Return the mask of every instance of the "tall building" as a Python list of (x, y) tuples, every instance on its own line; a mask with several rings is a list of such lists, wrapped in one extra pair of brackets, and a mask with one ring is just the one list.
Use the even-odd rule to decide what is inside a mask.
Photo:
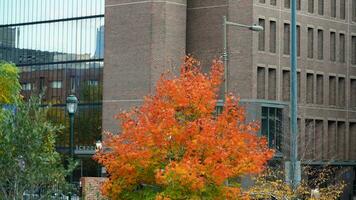
[(43, 105), (52, 104), (47, 116), (54, 122), (66, 126), (57, 136), (57, 150), (63, 153), (69, 153), (69, 119), (65, 107), (65, 99), (70, 94), (74, 94), (78, 97), (80, 102), (75, 118), (74, 128), (75, 152), (80, 161), (80, 165), (75, 172), (75, 181), (79, 181), (80, 176), (100, 176), (100, 168), (91, 158), (96, 141), (101, 138), (102, 98), (103, 66), (103, 54), (96, 55), (96, 48), (103, 43), (103, 37), (97, 37), (97, 30), (104, 31), (104, 0), (0, 0), (0, 59), (16, 64), (20, 70), (20, 80), (22, 87), (22, 94), (27, 99), (31, 95), (37, 95), (42, 94), (42, 101)]
[(16, 35), (16, 28), (3, 28), (3, 29), (0, 36), (0, 46), (2, 49), (5, 48), (13, 48), (15, 47)]
[[(118, 130), (116, 123), (112, 117), (116, 112), (141, 103), (144, 95), (153, 92), (155, 82), (162, 71), (177, 66), (183, 55), (187, 53), (195, 55), (207, 69), (212, 59), (222, 56), (223, 50), (223, 15), (230, 21), (248, 25), (258, 24), (264, 27), (265, 31), (257, 33), (243, 28), (228, 26), (227, 32), (228, 66), (227, 91), (241, 97), (241, 101), (247, 110), (248, 119), (261, 121), (260, 135), (267, 136), (270, 147), (277, 149), (277, 160), (289, 159), (289, 115), (290, 85), (290, 0), (178, 0), (148, 1), (141, 0), (131, 1), (106, 0), (105, 13), (106, 28), (105, 33), (105, 57), (103, 101), (103, 129), (114, 131)], [(349, 199), (356, 194), (352, 189), (355, 184), (356, 147), (356, 0), (297, 0), (298, 89), (299, 157), (304, 165), (320, 166), (325, 164), (343, 167), (347, 172), (344, 178), (348, 185), (343, 199)]]
[(95, 53), (94, 57), (97, 58), (103, 58), (104, 56), (104, 26), (102, 26), (97, 29), (96, 42), (96, 46)]

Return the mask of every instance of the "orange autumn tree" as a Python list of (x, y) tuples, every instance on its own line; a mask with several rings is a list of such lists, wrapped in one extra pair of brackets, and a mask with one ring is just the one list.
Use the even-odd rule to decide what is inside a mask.
[(216, 116), (215, 111), (219, 88), (222, 81), (223, 67), (221, 61), (213, 61), (210, 73), (206, 75), (200, 71), (199, 63), (191, 57), (186, 57), (179, 76), (174, 76), (168, 73), (163, 74), (157, 84), (155, 94), (144, 98), (143, 105), (128, 112), (121, 113), (118, 117), (121, 123), (121, 131), (119, 135), (108, 134), (104, 144), (106, 148), (95, 155), (95, 159), (105, 167), (109, 177), (102, 189), (103, 194), (112, 199), (234, 199), (242, 197), (238, 182), (234, 178), (261, 172), (264, 168), (267, 161), (273, 157), (273, 151), (268, 149), (266, 139), (255, 136), (258, 129), (258, 123), (245, 123), (245, 110), (238, 105), (238, 100), (231, 95), (226, 97), (226, 101), (222, 113)]

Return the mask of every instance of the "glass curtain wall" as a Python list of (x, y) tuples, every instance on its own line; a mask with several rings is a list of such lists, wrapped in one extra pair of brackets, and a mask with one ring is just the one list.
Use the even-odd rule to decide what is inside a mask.
[(57, 138), (57, 147), (59, 151), (69, 152), (69, 122), (68, 115), (65, 109), (65, 99), (70, 94), (75, 94), (80, 101), (75, 120), (75, 144), (79, 146), (94, 146), (96, 141), (101, 138), (102, 94), (104, 57), (104, 0), (0, 0), (0, 59), (17, 65), (21, 72), (22, 94), (26, 100), (32, 95), (42, 94), (42, 105), (52, 104), (47, 116), (56, 123), (66, 125)]

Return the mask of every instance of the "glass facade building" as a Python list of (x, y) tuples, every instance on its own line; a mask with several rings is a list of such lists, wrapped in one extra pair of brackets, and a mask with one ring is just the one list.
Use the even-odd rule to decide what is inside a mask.
[[(22, 94), (25, 99), (33, 95), (41, 95), (43, 105), (51, 105), (47, 116), (54, 122), (66, 126), (57, 136), (57, 150), (64, 153), (69, 152), (69, 122), (68, 115), (65, 109), (65, 99), (70, 94), (75, 94), (80, 101), (75, 119), (75, 143), (77, 150), (91, 148), (101, 136), (102, 100), (103, 70), (104, 62), (104, 0), (0, 0), (0, 60), (14, 63), (20, 70), (20, 80), (22, 87)], [(81, 176), (95, 176), (98, 172), (97, 167), (88, 154), (87, 156), (82, 156), (81, 165), (77, 171), (77, 179)]]

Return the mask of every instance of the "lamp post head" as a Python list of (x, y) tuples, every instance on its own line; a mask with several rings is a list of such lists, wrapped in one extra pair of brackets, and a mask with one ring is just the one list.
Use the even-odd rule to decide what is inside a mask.
[(255, 25), (252, 25), (249, 29), (253, 31), (260, 32), (264, 30), (264, 28), (262, 26), (254, 24)]
[(73, 95), (69, 95), (66, 100), (66, 107), (69, 114), (75, 114), (77, 110), (78, 105), (78, 101), (77, 97)]
[(102, 143), (99, 139), (96, 143), (96, 151), (100, 151), (102, 148)]

